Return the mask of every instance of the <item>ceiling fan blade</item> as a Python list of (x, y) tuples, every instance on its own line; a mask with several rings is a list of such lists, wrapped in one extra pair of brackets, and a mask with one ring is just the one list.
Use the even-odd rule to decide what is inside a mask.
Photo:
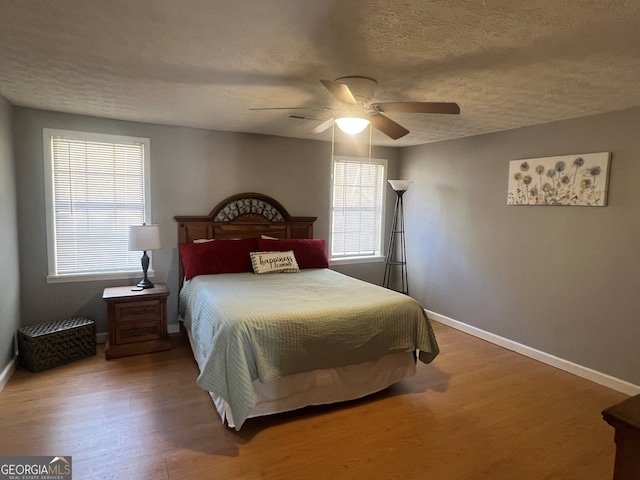
[(383, 102), (381, 103), (374, 103), (370, 106), (380, 112), (392, 112), (415, 113), (446, 114), (460, 114), (460, 108), (456, 103), (448, 102)]
[(322, 123), (311, 130), (311, 133), (320, 133), (326, 130), (330, 127), (331, 127), (335, 119), (331, 118)]
[(324, 80), (319, 80), (339, 102), (355, 105), (357, 103), (353, 94), (349, 88), (346, 84), (334, 81)]
[(397, 123), (385, 116), (381, 114), (374, 114), (370, 119), (372, 126), (394, 140), (396, 140), (408, 134), (409, 130), (406, 129)]

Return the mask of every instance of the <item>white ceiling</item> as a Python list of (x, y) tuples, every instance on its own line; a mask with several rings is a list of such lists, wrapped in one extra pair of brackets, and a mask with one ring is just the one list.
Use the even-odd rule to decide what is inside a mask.
[[(412, 132), (396, 142), (376, 132), (373, 142), (380, 145), (405, 146), (520, 127), (640, 105), (640, 0), (374, 0), (0, 0), (0, 94), (16, 105), (125, 120), (305, 138), (330, 139), (330, 131), (311, 135), (309, 131), (332, 113), (322, 110), (250, 111), (250, 107), (317, 106), (336, 107), (336, 102), (319, 81), (355, 74), (377, 79), (376, 98), (381, 101), (455, 101), (461, 106), (461, 115), (387, 114)], [(289, 112), (307, 115), (315, 120), (288, 119)]]

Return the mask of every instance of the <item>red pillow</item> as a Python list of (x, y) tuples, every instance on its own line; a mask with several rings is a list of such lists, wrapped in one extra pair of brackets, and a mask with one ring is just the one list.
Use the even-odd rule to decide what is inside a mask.
[(284, 251), (293, 250), (296, 259), (300, 269), (317, 268), (329, 268), (328, 261), (326, 254), (326, 245), (324, 239), (286, 239), (272, 240), (259, 238), (257, 240), (260, 251)]
[(199, 243), (179, 244), (180, 253), (186, 281), (198, 275), (211, 274), (230, 273), (253, 272), (250, 256), (250, 252), (258, 250), (257, 239), (253, 238), (234, 240), (216, 240), (211, 242)]

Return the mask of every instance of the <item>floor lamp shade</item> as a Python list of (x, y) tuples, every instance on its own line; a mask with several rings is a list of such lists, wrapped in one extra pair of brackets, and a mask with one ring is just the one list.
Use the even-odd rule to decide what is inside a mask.
[(413, 182), (414, 181), (406, 180), (388, 180), (389, 183), (396, 192), (401, 191), (406, 191)]
[(137, 286), (144, 289), (150, 288), (154, 287), (153, 283), (149, 280), (147, 275), (149, 264), (149, 258), (146, 252), (152, 250), (158, 249), (161, 247), (160, 243), (159, 228), (156, 224), (148, 225), (144, 224), (142, 225), (134, 225), (130, 226), (129, 239), (129, 251), (143, 251), (141, 262), (144, 276)]
[(395, 289), (394, 286), (398, 287), (397, 291), (408, 295), (408, 283), (406, 259), (406, 250), (404, 224), (403, 199), (404, 194), (413, 182), (406, 180), (387, 180), (396, 194), (396, 200), (393, 219), (386, 260), (385, 270), (383, 282), (383, 286), (390, 289)]

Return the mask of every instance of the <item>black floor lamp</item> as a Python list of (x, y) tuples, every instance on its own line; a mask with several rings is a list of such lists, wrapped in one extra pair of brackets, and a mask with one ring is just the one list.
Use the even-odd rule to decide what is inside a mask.
[(408, 284), (406, 260), (406, 250), (404, 226), (403, 196), (413, 181), (401, 180), (389, 180), (390, 184), (397, 196), (387, 254), (383, 284), (384, 287), (391, 289), (394, 284), (392, 280), (394, 276), (394, 271), (400, 273), (400, 287), (399, 292), (408, 295)]

